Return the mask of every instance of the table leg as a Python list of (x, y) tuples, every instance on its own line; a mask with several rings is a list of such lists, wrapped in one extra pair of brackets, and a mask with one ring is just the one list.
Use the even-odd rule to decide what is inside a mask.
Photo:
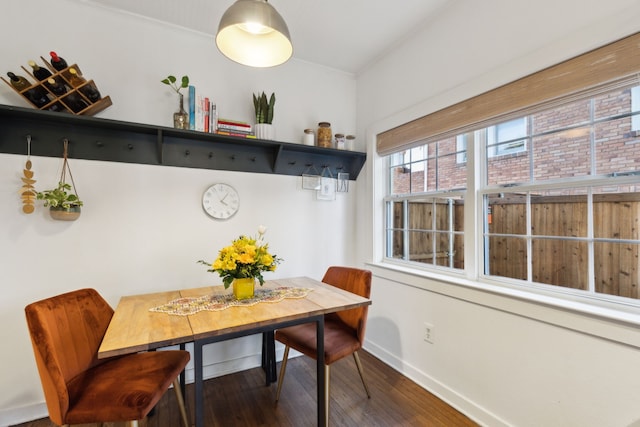
[(326, 389), (324, 346), (324, 316), (320, 316), (316, 322), (317, 334), (317, 383), (317, 407), (318, 427), (328, 427), (328, 417), (326, 413), (325, 391)]
[(277, 379), (275, 349), (275, 345), (274, 330), (263, 332), (262, 349), (262, 367), (265, 372), (266, 382), (266, 386), (268, 386), (272, 383), (277, 381)]
[(194, 395), (195, 417), (195, 427), (204, 427), (203, 412), (204, 397), (203, 394), (203, 344), (196, 340), (194, 343), (194, 388), (195, 390)]
[[(185, 408), (186, 406), (186, 373), (184, 368), (180, 374), (180, 385), (183, 398), (185, 402)], [(186, 345), (183, 343), (179, 345), (179, 349), (184, 351), (186, 349)]]

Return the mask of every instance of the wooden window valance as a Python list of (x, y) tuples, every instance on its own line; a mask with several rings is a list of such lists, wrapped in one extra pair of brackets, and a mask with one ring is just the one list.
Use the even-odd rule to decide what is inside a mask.
[(563, 97), (582, 92), (609, 82), (637, 74), (640, 69), (640, 32), (596, 49), (489, 91), (381, 133), (377, 137), (377, 152), (381, 155), (386, 155), (401, 151), (450, 134), (454, 131), (461, 131), (499, 117), (530, 108)]

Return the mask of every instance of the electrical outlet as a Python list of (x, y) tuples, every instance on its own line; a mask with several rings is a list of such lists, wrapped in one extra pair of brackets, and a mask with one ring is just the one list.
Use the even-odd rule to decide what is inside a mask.
[(424, 333), (423, 340), (427, 342), (433, 344), (434, 342), (434, 326), (431, 324), (425, 322), (424, 325)]

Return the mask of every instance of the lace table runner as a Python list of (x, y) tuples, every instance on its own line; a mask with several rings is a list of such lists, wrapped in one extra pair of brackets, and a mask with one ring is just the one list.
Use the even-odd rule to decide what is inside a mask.
[(252, 306), (261, 303), (274, 303), (279, 302), (287, 298), (304, 298), (313, 290), (308, 288), (280, 287), (270, 289), (256, 289), (254, 297), (241, 300), (236, 300), (233, 294), (211, 295), (207, 295), (200, 297), (183, 297), (172, 300), (165, 304), (149, 309), (149, 311), (155, 312), (159, 312), (182, 316), (194, 314), (204, 310), (213, 311), (219, 311), (224, 310), (230, 307), (243, 307)]

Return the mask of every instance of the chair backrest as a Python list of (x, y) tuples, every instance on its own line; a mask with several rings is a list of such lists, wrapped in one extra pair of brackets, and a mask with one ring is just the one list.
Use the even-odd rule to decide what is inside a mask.
[(114, 311), (103, 298), (93, 289), (82, 289), (42, 300), (28, 305), (25, 310), (29, 332), (50, 418), (60, 425), (65, 424), (65, 418), (69, 408), (68, 381), (80, 373), (100, 363), (97, 358), (97, 352)]
[[(366, 298), (370, 298), (371, 288), (371, 271), (349, 267), (331, 266), (327, 270), (321, 282), (323, 282)], [(349, 310), (341, 311), (335, 314), (346, 324), (356, 330), (358, 339), (361, 345), (364, 341), (364, 337), (368, 310), (368, 306)]]

